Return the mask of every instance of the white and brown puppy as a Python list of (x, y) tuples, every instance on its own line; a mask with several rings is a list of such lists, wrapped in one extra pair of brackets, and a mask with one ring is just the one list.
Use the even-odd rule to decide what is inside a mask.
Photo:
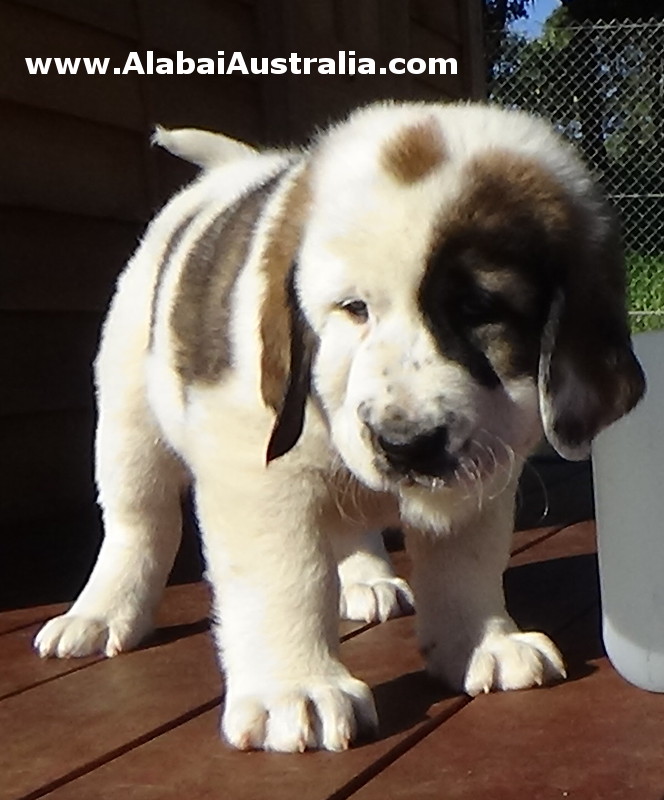
[(410, 604), (409, 588), (394, 576), (375, 529), (400, 522), (412, 560), (419, 636), (429, 671), (460, 691), (526, 688), (565, 674), (557, 648), (541, 633), (519, 631), (505, 610), (501, 580), (512, 531), (515, 489), (521, 465), (543, 434), (564, 457), (583, 457), (596, 433), (632, 408), (644, 390), (643, 375), (630, 349), (620, 251), (613, 222), (584, 167), (547, 124), (523, 114), (477, 105), (383, 104), (361, 109), (302, 151), (256, 152), (244, 145), (200, 131), (160, 132), (161, 143), (206, 167), (199, 179), (175, 197), (156, 218), (119, 282), (96, 365), (99, 396), (97, 476), (106, 534), (94, 572), (70, 611), (45, 625), (35, 641), (41, 655), (74, 656), (100, 650), (111, 656), (136, 645), (147, 631), (179, 544), (181, 491), (192, 480), (218, 622), (215, 630), (227, 686), (222, 728), (235, 747), (298, 751), (310, 746), (339, 750), (376, 719), (371, 692), (339, 662), (337, 615), (339, 600), (347, 616), (382, 620)]

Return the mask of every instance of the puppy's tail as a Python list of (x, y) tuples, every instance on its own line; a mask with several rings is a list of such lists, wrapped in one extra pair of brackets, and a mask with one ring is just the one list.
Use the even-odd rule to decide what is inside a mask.
[(173, 154), (191, 162), (205, 169), (209, 169), (231, 161), (247, 157), (257, 152), (254, 148), (224, 135), (194, 128), (167, 129), (157, 125), (154, 130), (151, 140), (152, 144), (159, 145)]

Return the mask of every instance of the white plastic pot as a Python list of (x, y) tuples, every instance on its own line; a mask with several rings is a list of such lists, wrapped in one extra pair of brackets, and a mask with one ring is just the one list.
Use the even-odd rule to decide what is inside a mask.
[(646, 373), (648, 384), (646, 396), (633, 412), (597, 437), (593, 450), (593, 459), (604, 642), (609, 657), (616, 670), (632, 684), (651, 691), (664, 692), (664, 330), (635, 335), (634, 349)]

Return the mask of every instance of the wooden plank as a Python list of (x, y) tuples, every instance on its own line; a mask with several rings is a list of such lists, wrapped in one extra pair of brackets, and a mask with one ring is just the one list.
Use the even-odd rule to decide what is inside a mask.
[[(264, 142), (272, 146), (285, 144), (290, 140), (289, 129), (291, 96), (289, 89), (289, 75), (262, 76), (259, 83)], [(257, 3), (256, 10), (257, 33), (261, 53), (267, 57), (281, 57), (285, 51), (286, 10), (283, 3)]]
[(532, 547), (516, 554), (510, 561), (510, 567), (505, 576), (505, 589), (508, 609), (519, 625), (526, 630), (542, 630), (556, 640), (558, 631), (578, 614), (597, 603), (599, 594), (594, 523), (586, 522), (565, 528), (549, 538), (541, 540)]
[(200, 171), (198, 167), (161, 149), (154, 148), (149, 155), (152, 161), (157, 179), (155, 202), (155, 212), (164, 205), (173, 194), (192, 181)]
[(4, 526), (9, 526), (14, 520), (49, 516), (65, 512), (85, 504), (93, 505), (95, 494), (92, 476), (93, 415), (90, 411), (72, 410), (33, 415), (29, 414), (0, 418), (0, 437), (3, 449), (2, 492), (0, 496), (0, 518)]
[(0, 161), (3, 178), (0, 187), (0, 203), (127, 220), (144, 220), (149, 208), (145, 191), (143, 137), (118, 129), (111, 129), (86, 121), (20, 106), (0, 101), (0, 115), (4, 123), (0, 128)]
[[(32, 642), (43, 621), (64, 612), (69, 606), (60, 604), (55, 606), (38, 608), (27, 610), (39, 615), (36, 621), (31, 624), (0, 637), (0, 700), (69, 673), (75, 672), (97, 661), (101, 660), (102, 656), (94, 656), (78, 659), (40, 659), (33, 649)], [(157, 620), (155, 633), (146, 641), (144, 647), (156, 647), (176, 639), (202, 632), (209, 627), (208, 615), (210, 608), (209, 591), (204, 583), (167, 587)], [(11, 618), (10, 614), (0, 616), (0, 623), (5, 616)]]
[(520, 479), (517, 497), (516, 524), (520, 527), (531, 528), (539, 525), (554, 524), (569, 524), (593, 518), (594, 514), (591, 469), (589, 461), (569, 462), (557, 456), (543, 456), (537, 454), (527, 461)]
[(260, 91), (257, 83), (242, 76), (232, 75), (220, 77), (213, 75), (200, 75), (194, 79), (187, 75), (173, 75), (166, 78), (162, 76), (145, 76), (150, 97), (151, 121), (169, 127), (196, 127), (219, 131), (240, 139), (258, 143), (262, 137), (263, 125), (260, 106)]
[[(622, 680), (603, 657), (579, 668), (568, 681), (547, 691), (489, 695), (476, 700), (353, 796), (361, 800), (387, 797), (397, 799), (451, 797), (470, 800), (485, 796), (501, 800), (511, 800), (516, 796), (545, 800), (580, 797), (586, 800), (661, 800), (663, 781), (661, 741), (664, 737), (664, 696), (641, 691)], [(578, 640), (592, 635), (591, 614), (579, 621)]]
[(380, 33), (382, 58), (386, 61), (394, 57), (405, 57), (410, 51), (410, 27), (411, 23), (410, 4), (397, 3), (392, 6), (389, 14), (381, 13), (377, 19)]
[[(31, 516), (13, 523), (5, 523), (0, 538), (0, 609), (14, 609), (0, 615), (0, 634), (5, 623), (11, 629), (25, 626), (52, 615), (47, 608), (40, 610), (39, 605), (71, 601), (78, 595), (95, 562), (102, 537), (101, 513), (90, 497), (88, 504), (73, 507), (58, 516), (51, 510), (47, 517)], [(168, 582), (174, 584), (190, 583), (200, 580), (202, 573), (199, 538), (189, 506), (185, 500), (182, 542)]]
[[(455, 718), (448, 721), (354, 795), (365, 800), (378, 796), (389, 787), (389, 798), (434, 797), (476, 798), (488, 792), (499, 800), (513, 798), (514, 791), (537, 800), (562, 796), (565, 787), (558, 787), (558, 793), (538, 774), (536, 779), (522, 779), (533, 752), (537, 753), (543, 775), (552, 762), (552, 748), (532, 740), (533, 727), (539, 724), (541, 707), (556, 708), (562, 693), (577, 696), (579, 681), (599, 668), (607, 669), (603, 661), (589, 667), (586, 662), (603, 656), (597, 615), (598, 591), (596, 572), (594, 523), (582, 523), (561, 530), (517, 554), (505, 579), (509, 609), (524, 628), (536, 627), (553, 635), (567, 662), (569, 677), (567, 682), (539, 691), (494, 694), (477, 698)], [(542, 727), (539, 732), (555, 743), (556, 755), (560, 752), (559, 743), (576, 734), (576, 713), (586, 717), (587, 710), (572, 703), (566, 711), (561, 711), (557, 731), (547, 731)], [(480, 750), (476, 752), (474, 726), (484, 729), (488, 725), (500, 751), (500, 757), (489, 758), (490, 768), (486, 769), (486, 745), (491, 737), (480, 736)], [(580, 792), (579, 796), (598, 799), (607, 795)], [(573, 769), (586, 760), (575, 761), (572, 757), (567, 765)], [(463, 745), (449, 746), (458, 736)], [(531, 725), (523, 727), (523, 717), (528, 717)], [(646, 797), (637, 793), (623, 797)]]
[[(89, 491), (89, 496), (64, 508), (41, 506), (40, 496), (34, 497), (32, 486), (24, 487), (24, 501), (26, 505), (14, 520), (4, 516), (0, 538), (0, 609), (11, 609), (7, 623), (10, 628), (36, 622), (49, 615), (49, 610), (45, 605), (70, 601), (77, 595), (90, 571), (101, 541), (101, 525), (98, 511), (95, 507), (91, 471), (82, 487), (72, 486), (71, 493)], [(55, 462), (50, 465), (53, 471), (69, 466), (64, 459), (62, 464)], [(35, 472), (39, 475), (35, 457)], [(6, 620), (4, 612), (0, 619)]]
[(439, 58), (444, 59), (453, 58), (457, 59), (457, 74), (452, 74), (447, 66), (447, 74), (436, 74), (424, 72), (416, 77), (419, 82), (427, 84), (452, 97), (461, 98), (465, 96), (463, 88), (463, 63), (461, 57), (461, 47), (456, 43), (448, 40), (438, 34), (434, 33), (415, 22), (411, 23), (409, 57), (423, 59), (428, 62), (432, 58)]
[[(401, 619), (376, 627), (346, 642), (342, 647), (345, 660), (356, 674), (376, 685), (376, 700), (383, 719), (383, 739), (343, 754), (313, 753), (301, 758), (266, 754), (238, 754), (220, 743), (218, 732), (218, 711), (210, 712), (151, 741), (55, 792), (54, 798), (111, 797), (118, 789), (118, 781), (122, 780), (124, 796), (129, 798), (203, 796), (213, 787), (233, 799), (255, 798), (257, 787), (278, 786), (283, 796), (325, 797), (342, 782), (402, 741), (433, 713), (451, 712), (466, 701), (445, 694), (444, 690), (418, 672), (419, 663), (413, 638), (411, 619)], [(47, 743), (48, 755), (63, 771), (72, 765), (72, 746), (54, 727)], [(35, 690), (14, 699), (27, 698), (69, 680), (80, 682), (105, 665), (99, 665)], [(179, 686), (165, 688), (161, 674), (151, 680), (151, 696), (162, 690), (174, 695)], [(195, 654), (189, 668), (199, 684), (210, 686), (210, 677), (202, 675)], [(172, 764), (177, 761), (169, 775), (157, 773), (156, 765), (165, 759)], [(128, 725), (114, 719), (118, 712), (106, 708), (108, 726)], [(73, 713), (64, 708), (61, 726), (70, 725)], [(125, 708), (124, 717), (145, 717), (136, 705), (130, 716)], [(117, 742), (114, 731), (109, 731), (110, 748)], [(156, 701), (147, 697), (142, 701), (151, 709)], [(410, 702), (410, 714), (404, 718), (403, 709)], [(133, 679), (147, 685), (136, 672)], [(22, 713), (20, 706), (14, 706), (13, 714)], [(11, 703), (11, 699), (0, 705), (0, 722), (3, 706)], [(172, 774), (178, 775), (177, 786), (172, 781)], [(239, 758), (245, 768), (239, 769)]]
[[(144, 736), (139, 747), (125, 746), (126, 752), (109, 761), (108, 752), (84, 774), (72, 780), (67, 779), (65, 769), (76, 769), (66, 737), (58, 733), (70, 725), (73, 711), (65, 709), (60, 723), (44, 746), (50, 749), (49, 758), (57, 759), (62, 771), (62, 786), (50, 795), (55, 800), (69, 800), (116, 797), (119, 791), (130, 800), (154, 798), (206, 797), (212, 791), (237, 799), (254, 798), (267, 787), (284, 797), (303, 796), (310, 798), (347, 797), (353, 790), (412, 747), (416, 753), (423, 736), (440, 725), (444, 726), (469, 702), (468, 698), (448, 695), (444, 688), (423, 675), (415, 641), (412, 618), (403, 618), (372, 628), (342, 645), (343, 658), (354, 673), (372, 685), (381, 718), (380, 738), (341, 754), (312, 753), (304, 757), (257, 753), (239, 754), (218, 742), (218, 710), (207, 712), (146, 741)], [(111, 726), (109, 748), (113, 746), (115, 726), (126, 722), (115, 723), (114, 710), (107, 722)], [(540, 542), (528, 550), (533, 561), (544, 543)], [(136, 706), (131, 713), (132, 720), (143, 714)], [(163, 679), (149, 691), (162, 691)], [(146, 697), (143, 702), (151, 708), (153, 701)], [(553, 537), (547, 541), (550, 553), (553, 546)], [(171, 765), (167, 775), (163, 768), (165, 762)], [(192, 668), (198, 672), (198, 665), (192, 660)], [(85, 671), (89, 676), (97, 666)], [(52, 740), (58, 740), (57, 753)], [(199, 683), (210, 679), (200, 676)]]
[[(0, 701), (7, 697), (19, 694), (39, 685), (80, 670), (103, 659), (101, 655), (68, 659), (40, 659), (33, 648), (33, 640), (44, 622), (66, 611), (70, 604), (55, 604), (0, 614)], [(142, 645), (140, 649), (161, 647), (176, 639), (194, 635), (209, 630), (210, 592), (207, 584), (200, 583), (170, 586), (166, 589), (157, 617), (154, 631)], [(349, 637), (365, 626), (360, 622), (340, 621), (340, 634), (344, 637)]]
[(576, 556), (592, 555), (596, 553), (596, 527), (593, 519), (566, 526), (555, 526), (533, 529), (529, 531), (521, 531), (514, 534), (514, 545), (513, 554), (510, 561), (510, 567), (517, 567), (532, 563), (533, 558), (532, 547), (522, 547), (521, 543), (533, 542), (536, 546), (537, 563), (559, 559), (572, 558)]
[(15, 0), (23, 5), (30, 6), (48, 11), (54, 15), (61, 16), (86, 25), (135, 39), (138, 35), (136, 17), (132, 0), (98, 0), (92, 3), (82, 3), (78, 0)]
[[(11, 634), (45, 621), (65, 610), (67, 606), (61, 603), (55, 603), (50, 605), (44, 605), (32, 607), (20, 608), (13, 610), (3, 611), (0, 615), (0, 636)], [(0, 650), (5, 646), (0, 645)]]
[[(136, 46), (105, 32), (76, 24), (67, 19), (43, 13), (40, 9), (1, 0), (0, 7), (2, 22), (0, 31), (3, 65), (0, 71), (0, 97), (43, 109), (47, 109), (123, 128), (142, 131), (145, 124), (141, 103), (139, 80), (136, 74), (114, 75), (113, 67), (123, 67), (131, 50)], [(31, 75), (26, 66), (25, 57), (84, 59), (111, 59), (107, 74), (87, 74), (82, 60), (77, 74), (59, 75), (53, 62), (48, 74)], [(97, 3), (79, 4), (78, 8), (98, 7)]]
[[(197, 707), (215, 705), (221, 689), (221, 679), (211, 638), (200, 630), (207, 627), (207, 593), (203, 585), (167, 589), (165, 606), (160, 613), (161, 629), (143, 648), (114, 659), (91, 658), (44, 662), (28, 649), (36, 628), (27, 628), (0, 637), (0, 659), (17, 659), (4, 685), (12, 687), (0, 705), (0, 729), (19, 728), (10, 745), (0, 753), (0, 769), (3, 775), (0, 798), (18, 798), (51, 783), (58, 783), (63, 776), (83, 770), (92, 762), (106, 757), (110, 751), (122, 750), (132, 741), (151, 738), (153, 732), (173, 724)], [(345, 625), (346, 634), (359, 626), (355, 622)], [(57, 731), (67, 731), (64, 737)]]
[[(3, 365), (4, 379), (0, 388), (0, 415), (31, 414), (46, 411), (91, 408), (93, 399), (92, 365), (96, 352), (102, 315), (96, 312), (0, 312), (0, 360)], [(57, 278), (52, 281), (51, 290), (57, 292)]]
[(450, 102), (458, 100), (459, 98), (434, 87), (428, 83), (415, 79), (412, 84), (412, 99), (433, 102)]
[(0, 310), (63, 311), (90, 311), (101, 312), (106, 309), (117, 277), (137, 244), (143, 226), (137, 223), (92, 218), (34, 209), (0, 207), (0, 227), (3, 232), (0, 242)]
[(188, 0), (185, 13), (179, 0), (161, 0), (156, 4), (150, 0), (137, 0), (144, 33), (144, 43), (148, 49), (169, 51), (173, 53), (179, 50), (184, 51), (184, 56), (195, 57), (217, 58), (217, 50), (223, 50), (229, 58), (233, 51), (240, 51), (247, 58), (258, 55), (257, 26), (254, 7), (249, 4), (232, 0), (221, 2), (210, 2), (206, 0)]
[(563, 529), (564, 526), (548, 526), (516, 531), (513, 534), (511, 549), (512, 558), (510, 563), (514, 565), (516, 555), (528, 549), (536, 544), (544, 541)]
[(461, 4), (461, 19), (463, 43), (462, 53), (464, 78), (465, 96), (477, 100), (486, 100), (488, 91), (487, 78), (487, 70), (483, 23), (483, 5), (481, 0), (464, 0)]
[(409, 6), (411, 18), (422, 26), (427, 28), (433, 32), (443, 34), (445, 38), (460, 43), (462, 42), (461, 26), (458, 0), (448, 0), (448, 2), (440, 2), (440, 0), (410, 0)]
[(85, 669), (35, 687), (28, 692), (5, 699), (0, 705), (0, 728), (15, 732), (0, 754), (3, 778), (2, 797), (21, 797), (36, 788), (35, 775), (39, 785), (47, 784), (165, 725), (202, 704), (211, 702), (219, 693), (221, 684), (215, 658), (207, 635), (201, 633), (158, 647), (125, 654), (121, 657), (92, 664)]
[(360, 4), (353, 0), (343, 0), (335, 5), (334, 12), (339, 21), (338, 27), (341, 38), (339, 49), (354, 50), (357, 57), (371, 57), (379, 59), (382, 50), (380, 18), (384, 13), (381, 9), (379, 0), (366, 0)]

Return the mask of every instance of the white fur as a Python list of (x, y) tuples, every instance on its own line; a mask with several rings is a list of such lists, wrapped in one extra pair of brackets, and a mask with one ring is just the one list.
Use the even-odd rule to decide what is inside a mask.
[[(74, 656), (100, 650), (111, 656), (136, 645), (147, 630), (178, 546), (180, 531), (179, 494), (191, 475), (218, 620), (215, 634), (227, 680), (223, 732), (235, 747), (296, 751), (311, 747), (344, 750), (360, 729), (376, 725), (371, 691), (339, 663), (337, 608), (351, 618), (381, 620), (409, 609), (414, 601), (409, 587), (393, 573), (381, 541), (362, 532), (402, 521), (413, 562), (419, 633), (429, 670), (467, 693), (534, 686), (565, 673), (558, 652), (543, 634), (520, 634), (505, 610), (501, 579), (507, 561), (515, 489), (520, 465), (542, 434), (536, 381), (511, 381), (492, 391), (480, 387), (461, 366), (442, 358), (417, 309), (416, 296), (433, 227), (464, 191), (463, 168), (474, 155), (498, 146), (533, 159), (559, 178), (570, 193), (581, 198), (591, 184), (577, 162), (545, 124), (526, 116), (484, 107), (409, 104), (376, 106), (361, 111), (320, 138), (310, 153), (258, 153), (237, 142), (198, 131), (157, 131), (156, 141), (209, 169), (157, 216), (118, 284), (96, 366), (100, 415), (97, 437), (97, 477), (107, 534), (92, 577), (69, 613), (46, 624), (35, 642), (41, 655)], [(306, 318), (320, 342), (312, 380), (323, 407), (308, 402), (304, 432), (294, 449), (265, 467), (265, 452), (275, 418), (260, 397), (260, 313), (265, 287), (261, 256), (289, 186), (302, 169), (306, 159), (312, 166), (312, 206), (300, 250), (296, 289)], [(230, 331), (235, 362), (216, 384), (183, 386), (173, 367), (173, 339), (168, 320), (185, 257), (208, 220), (258, 183), (287, 165), (290, 171), (275, 190), (254, 230), (253, 243), (234, 290)], [(452, 435), (472, 438), (477, 472), (460, 473), (456, 482), (430, 487), (393, 482), (379, 469), (358, 408), (378, 424), (392, 403), (411, 415), (437, 419), (452, 411), (464, 420)], [(377, 153), (399, 128), (434, 117), (442, 131), (448, 155), (442, 167), (414, 185), (404, 186), (377, 167)], [(177, 223), (193, 211), (199, 215), (176, 249), (161, 283), (153, 349), (149, 348), (151, 306), (158, 262)], [(337, 304), (356, 297), (369, 301), (370, 322), (358, 326)]]
[(190, 161), (204, 168), (211, 168), (239, 158), (244, 158), (257, 152), (248, 145), (226, 136), (196, 129), (184, 129), (170, 130), (160, 126), (156, 126), (151, 139), (152, 143), (160, 146), (168, 150), (173, 154)]

